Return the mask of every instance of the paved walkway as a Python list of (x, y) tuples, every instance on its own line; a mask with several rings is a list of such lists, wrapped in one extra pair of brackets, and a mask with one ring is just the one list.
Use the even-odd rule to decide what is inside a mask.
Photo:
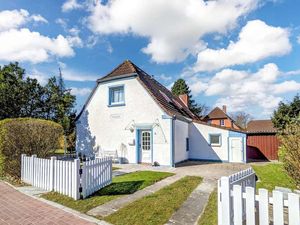
[(0, 181), (0, 225), (24, 225), (29, 224), (33, 225), (40, 224), (46, 225), (50, 224), (57, 225), (74, 225), (72, 224), (81, 225), (91, 225), (96, 223), (90, 222), (80, 218), (70, 213), (64, 211), (40, 201), (21, 193), (10, 186)]
[(115, 212), (120, 209), (126, 205), (139, 199), (143, 197), (151, 194), (161, 189), (162, 188), (175, 182), (183, 177), (183, 175), (179, 174), (177, 174), (170, 177), (164, 179), (154, 184), (136, 192), (130, 195), (127, 195), (111, 201), (105, 204), (99, 206), (89, 211), (88, 212), (87, 214), (94, 216), (100, 216), (104, 217), (109, 215)]
[(178, 210), (174, 213), (166, 224), (167, 225), (176, 225), (189, 224), (193, 225), (196, 224), (206, 205), (210, 194), (215, 188), (216, 187), (215, 182), (215, 181), (207, 179), (204, 179), (204, 180), (190, 195), (187, 199)]

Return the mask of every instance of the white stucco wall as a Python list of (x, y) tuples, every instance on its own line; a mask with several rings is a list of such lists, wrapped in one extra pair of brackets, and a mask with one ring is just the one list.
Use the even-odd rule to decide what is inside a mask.
[[(189, 128), (190, 145), (189, 158), (191, 159), (212, 160), (216, 160), (227, 161), (228, 159), (228, 141), (229, 131), (227, 130), (222, 129), (206, 125), (195, 123), (190, 123)], [(221, 134), (222, 139), (222, 143), (221, 146), (210, 146), (209, 143), (209, 134)]]
[[(120, 156), (123, 148), (124, 157), (131, 163), (136, 163), (136, 145), (130, 145), (136, 137), (136, 132), (124, 129), (129, 127), (133, 124), (156, 124), (153, 128), (153, 162), (156, 161), (163, 165), (170, 165), (170, 119), (161, 119), (164, 113), (154, 100), (139, 82), (134, 78), (128, 78), (126, 79), (113, 81), (99, 84), (92, 98), (77, 122), (77, 151), (87, 154), (94, 152), (105, 150), (118, 150)], [(125, 106), (112, 107), (108, 107), (108, 88), (115, 85), (124, 85), (125, 95)]]
[(188, 159), (189, 157), (189, 153), (190, 152), (186, 151), (186, 139), (189, 135), (189, 124), (186, 122), (178, 120), (175, 120), (174, 123), (174, 159), (175, 163), (177, 163)]

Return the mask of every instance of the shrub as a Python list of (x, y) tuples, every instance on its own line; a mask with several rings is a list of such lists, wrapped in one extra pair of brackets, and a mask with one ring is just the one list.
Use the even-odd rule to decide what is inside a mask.
[(300, 187), (300, 126), (299, 122), (295, 122), (286, 126), (285, 130), (281, 133), (279, 137), (281, 142), (281, 157), (284, 164), (284, 168), (288, 173), (295, 181), (298, 187), (299, 185)]
[(25, 118), (20, 118), (16, 119), (7, 119), (0, 121), (0, 176), (7, 176), (12, 177), (16, 179), (20, 179), (21, 159), (21, 154), (25, 154), (30, 155), (35, 154), (39, 157), (48, 157), (54, 153), (54, 151), (60, 147), (59, 141), (63, 134), (63, 130), (62, 126), (54, 122), (46, 120), (39, 119)]

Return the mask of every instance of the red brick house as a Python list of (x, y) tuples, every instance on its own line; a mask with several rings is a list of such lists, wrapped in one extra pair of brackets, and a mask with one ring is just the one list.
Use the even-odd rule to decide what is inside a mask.
[(207, 116), (205, 116), (203, 120), (208, 123), (214, 125), (222, 126), (228, 128), (232, 128), (240, 130), (242, 130), (242, 128), (238, 126), (232, 118), (227, 114), (225, 105), (224, 104), (221, 110), (219, 107), (214, 108)]

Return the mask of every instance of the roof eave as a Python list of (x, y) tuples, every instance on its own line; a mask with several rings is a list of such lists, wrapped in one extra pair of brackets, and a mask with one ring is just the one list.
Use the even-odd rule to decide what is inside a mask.
[(121, 79), (125, 78), (138, 76), (138, 74), (136, 73), (128, 73), (130, 74), (125, 74), (113, 77), (101, 78), (97, 80), (97, 83), (101, 83), (109, 81)]

